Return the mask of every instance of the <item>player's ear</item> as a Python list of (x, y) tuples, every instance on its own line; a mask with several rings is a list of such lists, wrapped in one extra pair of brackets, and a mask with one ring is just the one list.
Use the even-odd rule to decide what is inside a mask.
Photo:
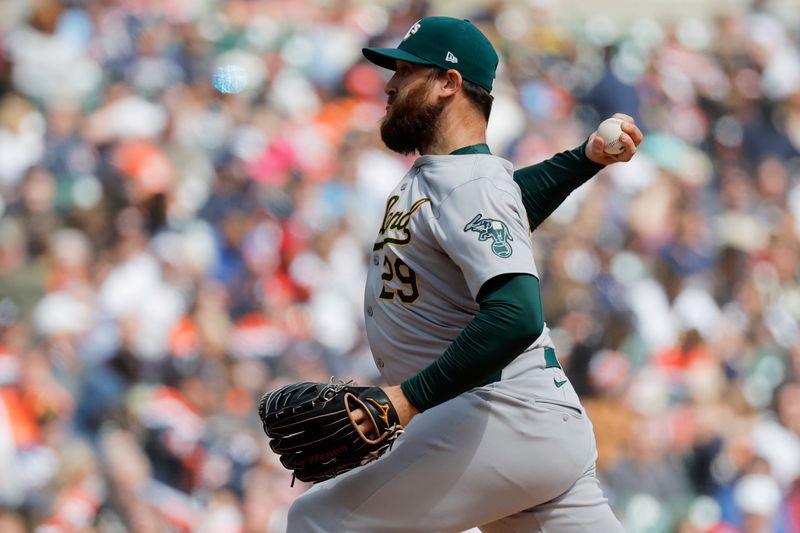
[(463, 79), (460, 73), (454, 69), (448, 69), (442, 80), (442, 84), (441, 88), (444, 96), (451, 96), (457, 93), (463, 85)]

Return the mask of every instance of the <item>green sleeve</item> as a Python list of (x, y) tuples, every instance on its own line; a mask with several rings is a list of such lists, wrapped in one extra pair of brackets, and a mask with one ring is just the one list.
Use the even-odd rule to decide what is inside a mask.
[(480, 310), (442, 355), (422, 371), (401, 383), (401, 388), (410, 402), (421, 411), (442, 403), (474, 387), (497, 381), (501, 370), (534, 342), (544, 330), (544, 320), (538, 278), (528, 274), (508, 274), (491, 279), (482, 286), (477, 298)]
[(514, 179), (521, 189), (523, 202), (526, 209), (531, 230), (535, 229), (542, 222), (567, 198), (569, 194), (601, 170), (605, 166), (592, 162), (585, 154), (586, 142), (579, 147), (572, 150), (559, 153), (550, 159), (537, 164), (519, 169), (514, 172)]

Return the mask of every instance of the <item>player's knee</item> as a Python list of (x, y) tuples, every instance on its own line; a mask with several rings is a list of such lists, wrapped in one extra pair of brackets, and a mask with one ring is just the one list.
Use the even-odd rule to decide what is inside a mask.
[(322, 495), (317, 491), (311, 491), (301, 496), (294, 501), (289, 510), (287, 521), (287, 533), (327, 533), (333, 531), (330, 527), (335, 521), (335, 517), (328, 514), (337, 507), (330, 505), (326, 505), (320, 501)]
[(294, 501), (289, 510), (287, 520), (287, 532), (296, 533), (312, 532), (316, 530), (313, 529), (314, 525), (312, 519), (314, 515), (312, 512), (311, 506), (307, 501), (306, 496), (301, 496)]

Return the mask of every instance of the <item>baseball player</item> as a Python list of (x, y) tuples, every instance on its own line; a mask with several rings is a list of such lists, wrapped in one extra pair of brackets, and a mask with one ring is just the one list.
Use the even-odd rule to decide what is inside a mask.
[[(518, 176), (524, 191), (515, 183), (512, 164), (491, 154), (484, 141), (498, 56), (485, 36), (467, 20), (430, 16), (413, 25), (397, 48), (365, 48), (363, 54), (372, 62), (395, 72), (386, 86), (387, 111), (380, 130), (387, 148), (403, 154), (421, 154), (387, 199), (385, 213), (372, 249), (364, 301), (367, 332), (374, 360), (389, 386), (384, 388), (406, 429), (390, 451), (374, 462), (313, 486), (289, 509), (289, 533), (328, 533), (457, 532), (477, 526), (484, 532), (622, 532), (604, 497), (595, 474), (596, 449), (591, 423), (560, 366), (544, 320), (530, 232), (581, 180), (568, 181), (562, 163), (583, 165), (590, 176), (602, 165), (631, 158), (642, 135), (628, 120), (623, 155), (602, 154), (603, 141), (594, 136), (578, 151), (567, 152)], [(537, 217), (526, 213), (525, 202), (545, 213)], [(362, 431), (371, 431), (364, 416)]]

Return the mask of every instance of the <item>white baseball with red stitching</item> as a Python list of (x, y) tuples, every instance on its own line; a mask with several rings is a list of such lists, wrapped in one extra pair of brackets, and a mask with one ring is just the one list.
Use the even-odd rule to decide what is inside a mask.
[(620, 154), (624, 149), (624, 145), (619, 139), (623, 132), (621, 128), (623, 120), (616, 118), (610, 118), (605, 120), (598, 126), (597, 133), (605, 142), (604, 151), (609, 154)]

